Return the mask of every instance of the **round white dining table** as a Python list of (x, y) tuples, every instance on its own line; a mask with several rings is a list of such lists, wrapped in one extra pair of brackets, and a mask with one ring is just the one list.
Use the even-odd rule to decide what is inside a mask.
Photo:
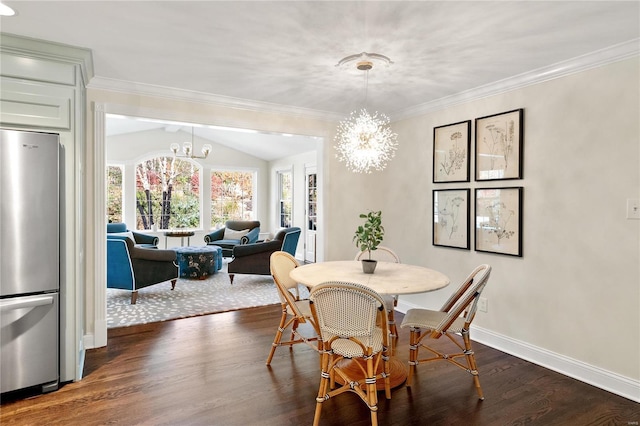
[(415, 265), (378, 261), (374, 274), (365, 274), (362, 269), (361, 261), (350, 260), (346, 261), (332, 261), (315, 263), (303, 265), (294, 269), (290, 273), (290, 278), (310, 288), (328, 281), (355, 282), (366, 286), (381, 294), (390, 294), (394, 295), (423, 293), (440, 289), (448, 285), (450, 281), (447, 276), (435, 270)]
[[(378, 261), (374, 274), (365, 274), (362, 269), (361, 261), (352, 260), (348, 261), (332, 261), (309, 264), (297, 267), (290, 272), (290, 277), (297, 282), (311, 288), (322, 283), (330, 281), (352, 282), (364, 285), (381, 294), (397, 295), (430, 292), (447, 286), (450, 282), (447, 276), (437, 271), (424, 267), (406, 264)], [(399, 386), (405, 382), (408, 372), (407, 366), (392, 354), (389, 360), (390, 374), (390, 384), (392, 388)], [(358, 374), (362, 367), (353, 366), (349, 367), (345, 366), (351, 370), (351, 374)], [(380, 379), (376, 383), (378, 391), (384, 389), (384, 381)], [(352, 360), (342, 360), (348, 365)]]

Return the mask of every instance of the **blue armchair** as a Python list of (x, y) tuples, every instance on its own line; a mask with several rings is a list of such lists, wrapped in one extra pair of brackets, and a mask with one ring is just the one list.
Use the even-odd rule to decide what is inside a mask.
[(280, 230), (275, 236), (273, 240), (254, 243), (255, 244), (238, 245), (233, 250), (233, 259), (228, 265), (228, 271), (232, 285), (235, 273), (236, 274), (270, 275), (270, 257), (273, 252), (278, 251), (284, 251), (294, 256), (295, 255), (301, 231), (297, 226)]
[(204, 240), (207, 245), (215, 245), (222, 248), (223, 257), (232, 257), (234, 246), (256, 243), (258, 241), (260, 230), (260, 221), (236, 221), (230, 220), (226, 222), (224, 227), (204, 236)]
[(157, 248), (159, 240), (156, 236), (138, 232), (132, 231), (128, 231), (126, 223), (107, 223), (107, 236), (128, 236), (134, 239), (135, 244), (140, 247)]
[(174, 290), (178, 275), (178, 267), (176, 263), (176, 252), (172, 250), (164, 250), (152, 248), (141, 247), (137, 245), (128, 236), (107, 236), (107, 288), (113, 288), (131, 291), (131, 305), (136, 303), (139, 289), (155, 284), (170, 281)]

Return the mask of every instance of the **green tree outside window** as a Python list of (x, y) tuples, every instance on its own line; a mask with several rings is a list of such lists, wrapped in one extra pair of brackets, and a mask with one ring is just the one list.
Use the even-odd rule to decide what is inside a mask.
[(200, 224), (199, 181), (199, 168), (192, 162), (172, 157), (158, 157), (136, 164), (136, 229), (152, 229), (154, 226), (161, 230), (198, 228)]
[(253, 188), (254, 172), (224, 171), (211, 171), (211, 229), (223, 227), (227, 220), (253, 220), (254, 215), (253, 208)]

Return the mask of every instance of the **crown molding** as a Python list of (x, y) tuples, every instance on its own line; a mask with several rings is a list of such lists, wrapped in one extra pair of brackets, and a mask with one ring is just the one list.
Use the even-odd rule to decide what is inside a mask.
[(195, 102), (230, 108), (266, 113), (277, 113), (299, 117), (333, 122), (342, 119), (342, 115), (332, 112), (309, 109), (272, 103), (256, 101), (188, 90), (108, 78), (98, 76), (93, 78), (87, 87), (92, 89), (112, 91), (145, 96), (164, 98), (178, 101)]
[(413, 107), (408, 108), (389, 115), (392, 121), (397, 121), (441, 110), (460, 104), (484, 98), (562, 77), (638, 56), (640, 52), (640, 39), (634, 39), (629, 41), (574, 58), (501, 80), (485, 85), (432, 101)]
[(94, 71), (92, 53), (90, 49), (82, 48), (54, 42), (42, 40), (6, 33), (0, 33), (0, 51), (23, 56), (31, 58), (35, 58), (67, 63), (79, 66), (84, 87), (94, 76)]
[[(637, 56), (640, 52), (640, 39), (634, 39), (629, 41), (561, 62), (465, 91), (389, 114), (391, 121), (397, 121), (445, 109), (460, 104), (488, 97), (595, 68)], [(89, 89), (105, 90), (138, 95), (164, 98), (181, 101), (196, 102), (225, 107), (265, 113), (278, 113), (297, 117), (337, 122), (345, 118), (343, 114), (231, 97), (200, 92), (95, 76), (88, 84)]]

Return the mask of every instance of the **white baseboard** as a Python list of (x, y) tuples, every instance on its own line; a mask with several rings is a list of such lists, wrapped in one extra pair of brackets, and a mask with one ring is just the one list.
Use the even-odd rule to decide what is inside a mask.
[(640, 381), (631, 379), (603, 369), (590, 365), (578, 360), (537, 347), (521, 341), (515, 340), (483, 328), (472, 325), (472, 334), (473, 340), (504, 352), (581, 381), (629, 399), (636, 402), (640, 402)]
[[(472, 325), (472, 340), (533, 363), (623, 397), (640, 403), (640, 381), (636, 380), (590, 365), (578, 360), (534, 346), (525, 342), (516, 340), (483, 328)], [(405, 313), (409, 309), (418, 307), (400, 300), (396, 310)]]
[(100, 347), (106, 346), (107, 342), (107, 330), (106, 319), (96, 322), (95, 333), (87, 333), (83, 336), (83, 340), (84, 348), (88, 349), (92, 349)]

